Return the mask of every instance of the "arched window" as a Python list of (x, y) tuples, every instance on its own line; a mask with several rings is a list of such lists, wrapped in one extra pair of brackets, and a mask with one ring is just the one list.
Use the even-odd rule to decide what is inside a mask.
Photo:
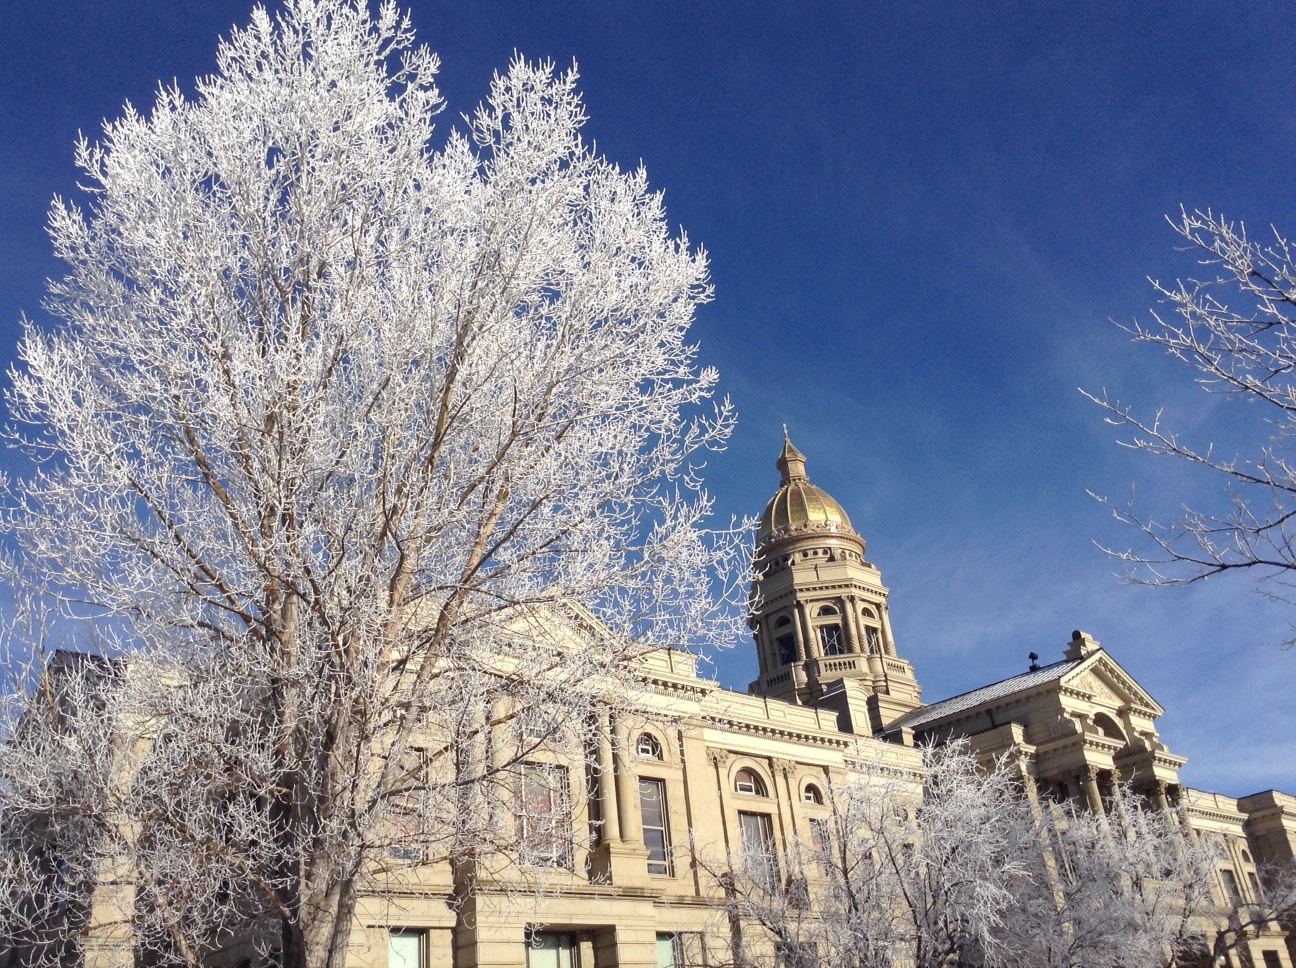
[(818, 786), (812, 783), (807, 783), (802, 792), (803, 801), (811, 804), (822, 805), (824, 801), (822, 793)]
[(639, 735), (636, 746), (637, 754), (641, 757), (658, 760), (662, 760), (662, 748), (660, 743), (655, 736), (648, 732), (644, 732)]
[(835, 616), (839, 614), (838, 608), (830, 604), (821, 606), (816, 613), (816, 617)]
[(740, 769), (734, 776), (734, 791), (737, 793), (763, 797), (768, 795), (765, 785), (762, 780), (754, 771), (747, 769)]
[(882, 654), (882, 644), (881, 633), (877, 616), (871, 608), (865, 606), (861, 611), (861, 615), (865, 650), (870, 654)]
[(1112, 718), (1104, 713), (1097, 713), (1094, 717), (1093, 722), (1095, 727), (1106, 737), (1123, 742), (1125, 741), (1125, 736)]

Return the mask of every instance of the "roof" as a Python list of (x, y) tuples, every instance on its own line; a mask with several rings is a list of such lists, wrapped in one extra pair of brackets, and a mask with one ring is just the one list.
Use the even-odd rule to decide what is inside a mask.
[(1063, 660), (921, 707), (906, 714), (888, 726), (887, 731), (902, 728), (917, 730), (938, 720), (1006, 697), (1059, 679), (1086, 660), (1082, 658)]
[(758, 532), (758, 542), (763, 543), (773, 535), (788, 529), (806, 528), (853, 534), (850, 521), (842, 506), (824, 490), (810, 483), (805, 473), (805, 456), (790, 442), (785, 429), (783, 448), (776, 462), (781, 478), (781, 486), (767, 504), (761, 517)]

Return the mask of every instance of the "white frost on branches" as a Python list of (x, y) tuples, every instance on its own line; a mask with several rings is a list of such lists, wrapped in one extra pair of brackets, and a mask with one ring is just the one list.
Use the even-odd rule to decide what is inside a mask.
[(1132, 579), (1155, 584), (1182, 584), (1228, 571), (1243, 570), (1286, 587), (1296, 566), (1296, 462), (1290, 449), (1296, 424), (1296, 254), (1291, 242), (1274, 228), (1268, 241), (1251, 238), (1245, 227), (1210, 211), (1184, 211), (1170, 224), (1203, 268), (1203, 275), (1167, 284), (1151, 280), (1168, 312), (1152, 312), (1150, 322), (1134, 322), (1124, 328), (1136, 342), (1150, 344), (1180, 362), (1203, 391), (1250, 403), (1245, 420), (1255, 439), (1198, 446), (1164, 424), (1161, 410), (1144, 417), (1104, 391), (1083, 393), (1106, 410), (1108, 423), (1130, 430), (1125, 446), (1203, 469), (1225, 483), (1229, 495), (1221, 507), (1212, 509), (1184, 505), (1172, 521), (1158, 521), (1128, 506), (1106, 502), (1115, 517), (1144, 535), (1148, 551), (1112, 552), (1129, 565)]
[(924, 749), (924, 776), (909, 776), (888, 765), (883, 750), (862, 746), (852, 775), (830, 784), (820, 816), (810, 813), (811, 835), (794, 838), (783, 855), (744, 848), (722, 858), (697, 847), (694, 858), (723, 894), (737, 968), (864, 968), (976, 966), (983, 968), (1077, 968), (1115, 964), (1168, 966), (1210, 953), (1218, 957), (1273, 929), (1296, 910), (1290, 873), (1275, 872), (1254, 899), (1223, 904), (1211, 893), (1221, 856), (1217, 842), (1188, 833), (1180, 812), (1156, 810), (1117, 784), (1102, 815), (1034, 798), (1020, 763), (1011, 753), (981, 765), (965, 744)]
[[(589, 149), (575, 74), (516, 58), (461, 130), (433, 142), (437, 63), (391, 3), (372, 16), (357, 0), (290, 0), (277, 18), (261, 10), (219, 45), (217, 73), (198, 82), (195, 98), (164, 88), (147, 116), (131, 108), (76, 150), (86, 181), (84, 203), (55, 202), (49, 232), (67, 275), (50, 283), (50, 327), (27, 322), (8, 402), (37, 469), (13, 485), (3, 524), (18, 549), (11, 574), (86, 628), (69, 634), (114, 657), (103, 678), (68, 663), (56, 688), (101, 710), (104, 727), (86, 731), (64, 702), (30, 703), (1, 759), (5, 837), (43, 816), (57, 844), (59, 884), (123, 881), (132, 945), (192, 964), (229, 925), (251, 914), (278, 922), (284, 964), (340, 964), (358, 891), (380, 889), (372, 865), (390, 859), (392, 803), (408, 812), (412, 778), (429, 787), (421, 829), (459, 832), (436, 850), (461, 852), (493, 832), (469, 810), (472, 792), (510, 786), (499, 776), (512, 760), (482, 751), (516, 709), (560, 703), (577, 725), (605, 709), (643, 648), (725, 638), (735, 621), (721, 600), (739, 576), (732, 536), (706, 531), (696, 455), (724, 444), (733, 420), (727, 402), (707, 409), (717, 374), (699, 367), (686, 331), (710, 291), (704, 254), (670, 230), (642, 169), (624, 173)], [(5, 869), (2, 922), (52, 944), (77, 925), (67, 906), (50, 909), (48, 885), (20, 885), (19, 866)], [(68, 796), (55, 777), (70, 770), (85, 797)]]

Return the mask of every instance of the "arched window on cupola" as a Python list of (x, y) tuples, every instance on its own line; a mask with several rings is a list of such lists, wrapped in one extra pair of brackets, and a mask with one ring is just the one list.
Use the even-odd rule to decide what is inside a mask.
[(826, 657), (840, 655), (847, 651), (846, 643), (842, 630), (840, 619), (840, 613), (837, 607), (826, 603), (815, 610), (815, 626), (821, 655)]
[(780, 665), (786, 665), (794, 663), (798, 660), (796, 641), (791, 618), (785, 614), (774, 621), (774, 637)]
[(870, 654), (882, 654), (884, 650), (880, 624), (877, 615), (872, 608), (866, 606), (861, 609), (861, 625), (864, 638), (865, 649)]

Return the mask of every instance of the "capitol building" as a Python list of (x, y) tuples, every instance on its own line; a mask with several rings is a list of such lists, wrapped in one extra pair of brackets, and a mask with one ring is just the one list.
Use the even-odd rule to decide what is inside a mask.
[[(474, 871), (444, 862), (416, 864), (386, 890), (359, 901), (348, 963), (375, 968), (676, 968), (729, 965), (744, 925), (723, 914), (723, 888), (695, 859), (699, 850), (726, 857), (756, 843), (776, 852), (812, 840), (828, 809), (826, 792), (857, 768), (861, 748), (922, 796), (922, 745), (962, 739), (985, 760), (1012, 749), (1026, 795), (1091, 813), (1103, 812), (1114, 784), (1123, 784), (1160, 810), (1178, 809), (1196, 835), (1208, 835), (1224, 845), (1213, 889), (1221, 904), (1253, 895), (1263, 864), (1288, 862), (1296, 851), (1296, 797), (1270, 790), (1239, 798), (1185, 788), (1178, 778), (1186, 757), (1164, 744), (1156, 726), (1163, 707), (1091, 634), (1059, 630), (1057, 649), (1014, 677), (925, 703), (914, 653), (906, 654), (894, 631), (886, 584), (844, 508), (808, 478), (805, 457), (786, 437), (777, 459), (779, 481), (760, 518), (750, 624), (760, 672), (745, 693), (723, 688), (697, 673), (695, 656), (676, 651), (653, 652), (642, 659), (642, 695), (604, 724), (591, 767), (542, 750), (520, 765), (517, 828), (520, 841), (515, 868)], [(1230, 964), (1292, 968), (1292, 953), (1276, 925), (1230, 956)], [(119, 933), (88, 931), (83, 942), (86, 964), (132, 963)], [(236, 968), (265, 965), (265, 948), (234, 942), (211, 961)], [(527, 865), (544, 868), (545, 887), (519, 901), (518, 881)], [(9, 952), (0, 965), (23, 964), (21, 953)]]

